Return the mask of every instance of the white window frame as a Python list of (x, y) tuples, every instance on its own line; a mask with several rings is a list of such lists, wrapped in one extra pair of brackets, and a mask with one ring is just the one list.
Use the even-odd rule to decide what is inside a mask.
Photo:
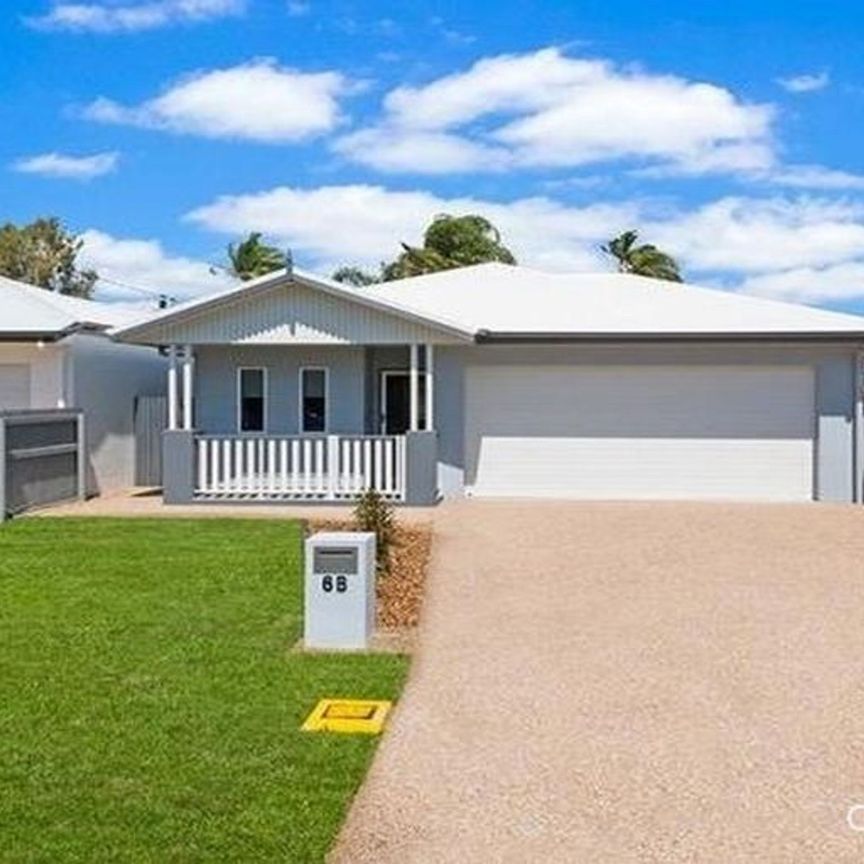
[[(331, 416), (330, 381), (330, 371), (329, 367), (321, 365), (300, 366), (298, 373), (298, 429), (300, 434), (307, 435), (325, 435), (329, 433)], [(303, 382), (306, 371), (324, 371), (324, 381), (325, 421), (323, 430), (307, 431), (304, 427), (304, 389)]]
[[(240, 366), (236, 368), (235, 395), (236, 428), (239, 435), (251, 436), (267, 434), (269, 415), (269, 371), (267, 366)], [(242, 373), (246, 371), (259, 371), (263, 373), (263, 428), (259, 430), (242, 430)]]

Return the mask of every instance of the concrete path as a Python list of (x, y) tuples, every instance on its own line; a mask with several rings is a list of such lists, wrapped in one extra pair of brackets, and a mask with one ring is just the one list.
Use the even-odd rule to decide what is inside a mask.
[[(864, 836), (847, 825), (848, 808), (864, 804), (864, 509), (826, 505), (776, 506), (672, 504), (474, 503), (453, 504), (439, 510), (431, 583), (413, 675), (331, 858), (333, 864), (432, 864), (698, 862), (709, 864), (793, 862), (840, 864), (864, 862)], [(864, 830), (864, 807), (852, 811), (852, 822)]]
[[(112, 492), (83, 501), (64, 502), (25, 514), (28, 518), (51, 517), (176, 518), (239, 518), (344, 520), (352, 517), (354, 504), (337, 505), (322, 503), (284, 503), (214, 502), (183, 505), (164, 505), (160, 491), (139, 488)], [(435, 508), (407, 507), (399, 510), (400, 519), (407, 522), (430, 522), (435, 512)]]

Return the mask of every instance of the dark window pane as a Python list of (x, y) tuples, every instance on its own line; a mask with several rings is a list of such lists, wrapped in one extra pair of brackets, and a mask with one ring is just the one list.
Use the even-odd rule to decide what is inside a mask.
[(302, 432), (326, 432), (327, 419), (326, 414), (326, 372), (322, 369), (303, 369), (301, 385), (302, 389)]
[(241, 429), (246, 432), (253, 431), (264, 431), (264, 400), (258, 397), (250, 397), (243, 400), (241, 418)]
[(240, 429), (244, 432), (253, 432), (264, 431), (265, 412), (264, 373), (263, 369), (243, 369), (240, 374)]

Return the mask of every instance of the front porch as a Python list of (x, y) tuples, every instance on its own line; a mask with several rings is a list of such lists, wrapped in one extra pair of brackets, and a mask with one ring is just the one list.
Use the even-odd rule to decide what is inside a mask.
[(168, 396), (168, 427), (163, 436), (163, 477), (165, 503), (251, 502), (349, 503), (370, 488), (398, 504), (429, 505), (437, 500), (437, 436), (434, 430), (434, 348), (429, 344), (375, 348), (371, 346), (169, 346)]

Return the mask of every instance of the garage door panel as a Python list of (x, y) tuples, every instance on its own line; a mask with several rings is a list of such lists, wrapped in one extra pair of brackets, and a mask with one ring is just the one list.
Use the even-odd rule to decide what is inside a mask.
[(468, 484), (474, 494), (602, 498), (746, 498), (770, 500), (805, 500), (812, 497), (813, 373), (808, 367), (670, 367), (661, 369), (634, 367), (473, 367), (467, 373), (466, 447)]
[[(812, 481), (807, 470), (802, 471), (801, 451), (796, 443), (787, 441), (747, 443), (718, 439), (642, 439), (638, 440), (590, 439), (575, 442), (571, 439), (535, 439), (535, 446), (525, 447), (521, 453), (514, 449), (513, 439), (485, 437), (479, 446), (484, 479), (476, 494), (531, 497), (640, 498), (688, 498), (699, 497), (729, 499), (751, 496), (743, 491), (758, 484), (759, 492), (755, 497), (766, 500), (810, 499), (812, 490)], [(548, 454), (554, 452), (556, 465), (553, 473), (548, 470)], [(790, 485), (789, 474), (800, 480), (794, 488)]]
[[(534, 434), (541, 420), (548, 435), (597, 437), (626, 435), (630, 437), (812, 437), (812, 374), (809, 369), (745, 370), (721, 367), (709, 373), (697, 368), (650, 370), (617, 367), (607, 370), (576, 371), (571, 368), (544, 367), (540, 369), (480, 367), (469, 371), (468, 408), (493, 412), (497, 428), (505, 435)], [(502, 393), (507, 393), (507, 411), (500, 411)], [(766, 411), (766, 398), (771, 399), (771, 411)]]

